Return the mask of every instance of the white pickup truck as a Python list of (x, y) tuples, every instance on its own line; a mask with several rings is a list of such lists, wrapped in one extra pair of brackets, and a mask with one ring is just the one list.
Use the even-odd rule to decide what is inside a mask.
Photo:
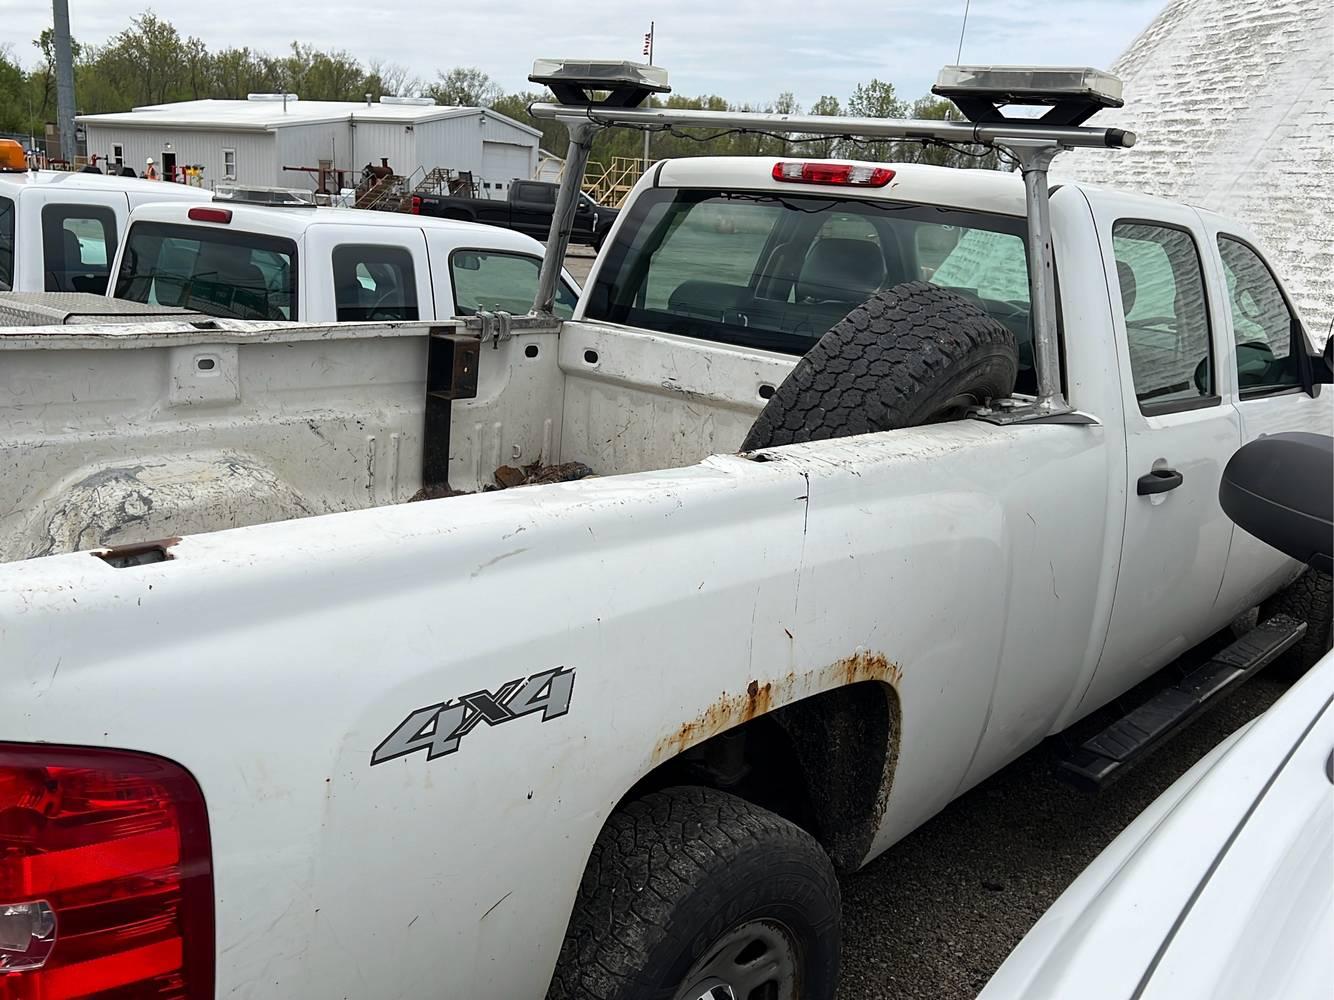
[[(133, 212), (116, 257), (108, 296), (144, 303), (182, 306), (216, 316), (253, 320), (298, 320), (309, 322), (435, 320), (487, 311), (525, 312), (534, 300), (543, 245), (526, 235), (488, 225), (410, 215), (320, 207), (301, 198), (301, 192), (221, 186), (210, 205), (151, 204)], [(556, 300), (555, 315), (569, 319), (580, 292), (569, 275), (563, 275)]]
[[(637, 184), (568, 323), (543, 312), (423, 325), (246, 325), (0, 331), (4, 539), (27, 535), (9, 555), (54, 554), (0, 565), (0, 982), (58, 995), (284, 998), (830, 999), (837, 981), (840, 911), (836, 872), (864, 865), (976, 782), (1287, 590), (1302, 568), (1234, 527), (1217, 504), (1220, 469), (1241, 443), (1271, 431), (1327, 427), (1334, 411), (1302, 323), (1245, 226), (1186, 206), (1069, 183), (1047, 193), (1044, 164), (1058, 146), (1125, 145), (1130, 136), (1076, 124), (909, 122), (722, 114), (719, 127), (992, 143), (1021, 159), (1024, 176), (908, 165), (758, 158), (663, 161)], [(571, 124), (571, 154), (537, 304), (548, 308), (595, 122), (706, 124), (710, 113), (571, 104), (533, 109)], [(423, 485), (476, 492), (508, 462), (584, 462), (597, 478), (396, 505)], [(1229, 663), (1244, 674), (1304, 640), (1306, 622), (1269, 617)], [(1120, 760), (1081, 747), (1080, 774), (1105, 778), (1162, 734), (1131, 738)]]
[(0, 291), (103, 292), (107, 285), (109, 266), (131, 210), (149, 202), (207, 202), (208, 193), (189, 186), (80, 172), (29, 171), (21, 147), (9, 140), (0, 141)]

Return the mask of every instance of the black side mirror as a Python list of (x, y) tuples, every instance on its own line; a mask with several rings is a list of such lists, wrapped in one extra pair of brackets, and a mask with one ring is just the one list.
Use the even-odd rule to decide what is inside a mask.
[(1310, 395), (1315, 395), (1317, 386), (1324, 384), (1334, 384), (1334, 334), (1329, 337), (1321, 354), (1317, 355), (1308, 353), (1308, 342), (1304, 331), (1294, 316), (1292, 323), (1292, 350), (1296, 357), (1301, 385)]
[(1295, 432), (1265, 436), (1243, 446), (1229, 461), (1223, 473), (1218, 495), (1222, 509), (1239, 527), (1282, 552), (1324, 573), (1334, 572), (1334, 436)]

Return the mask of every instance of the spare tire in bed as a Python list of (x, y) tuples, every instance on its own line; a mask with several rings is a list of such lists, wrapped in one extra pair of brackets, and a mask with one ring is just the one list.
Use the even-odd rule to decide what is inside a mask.
[(770, 399), (743, 442), (741, 451), (854, 435), (962, 418), (968, 408), (1012, 393), (1018, 369), (1018, 351), (1014, 333), (988, 315), (981, 307), (946, 288), (915, 280), (877, 293), (828, 331), (799, 362)]

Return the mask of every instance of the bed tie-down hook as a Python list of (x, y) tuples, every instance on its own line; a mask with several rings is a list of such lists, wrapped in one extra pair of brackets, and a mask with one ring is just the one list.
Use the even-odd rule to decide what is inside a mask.
[(480, 326), (480, 340), (484, 343), (490, 341), (492, 348), (496, 349), (501, 341), (508, 340), (514, 336), (512, 326), (512, 314), (506, 311), (491, 311), (479, 310), (475, 314)]

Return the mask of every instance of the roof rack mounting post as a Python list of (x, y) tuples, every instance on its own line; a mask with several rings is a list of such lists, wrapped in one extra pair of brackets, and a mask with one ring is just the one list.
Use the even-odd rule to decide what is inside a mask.
[(1027, 254), (1034, 341), (1034, 355), (1038, 385), (1036, 409), (1045, 416), (1068, 412), (1072, 409), (1063, 396), (1054, 273), (1054, 260), (1049, 205), (1048, 170), (1053, 158), (1062, 148), (1059, 144), (1041, 140), (1010, 140), (1003, 145), (1018, 159), (1025, 186)]
[(533, 309), (534, 313), (553, 314), (558, 281), (569, 244), (577, 205), (594, 137), (599, 127), (590, 121), (571, 120), (566, 122), (570, 140), (541, 268)]
[(670, 92), (666, 72), (658, 67), (621, 61), (540, 59), (535, 61), (529, 80), (547, 86), (561, 103), (564, 113), (557, 119), (566, 125), (570, 140), (547, 241), (533, 307), (533, 314), (549, 315), (553, 313), (557, 286), (572, 231), (575, 214), (594, 137), (602, 126), (591, 116), (594, 108), (637, 109), (651, 94)]

